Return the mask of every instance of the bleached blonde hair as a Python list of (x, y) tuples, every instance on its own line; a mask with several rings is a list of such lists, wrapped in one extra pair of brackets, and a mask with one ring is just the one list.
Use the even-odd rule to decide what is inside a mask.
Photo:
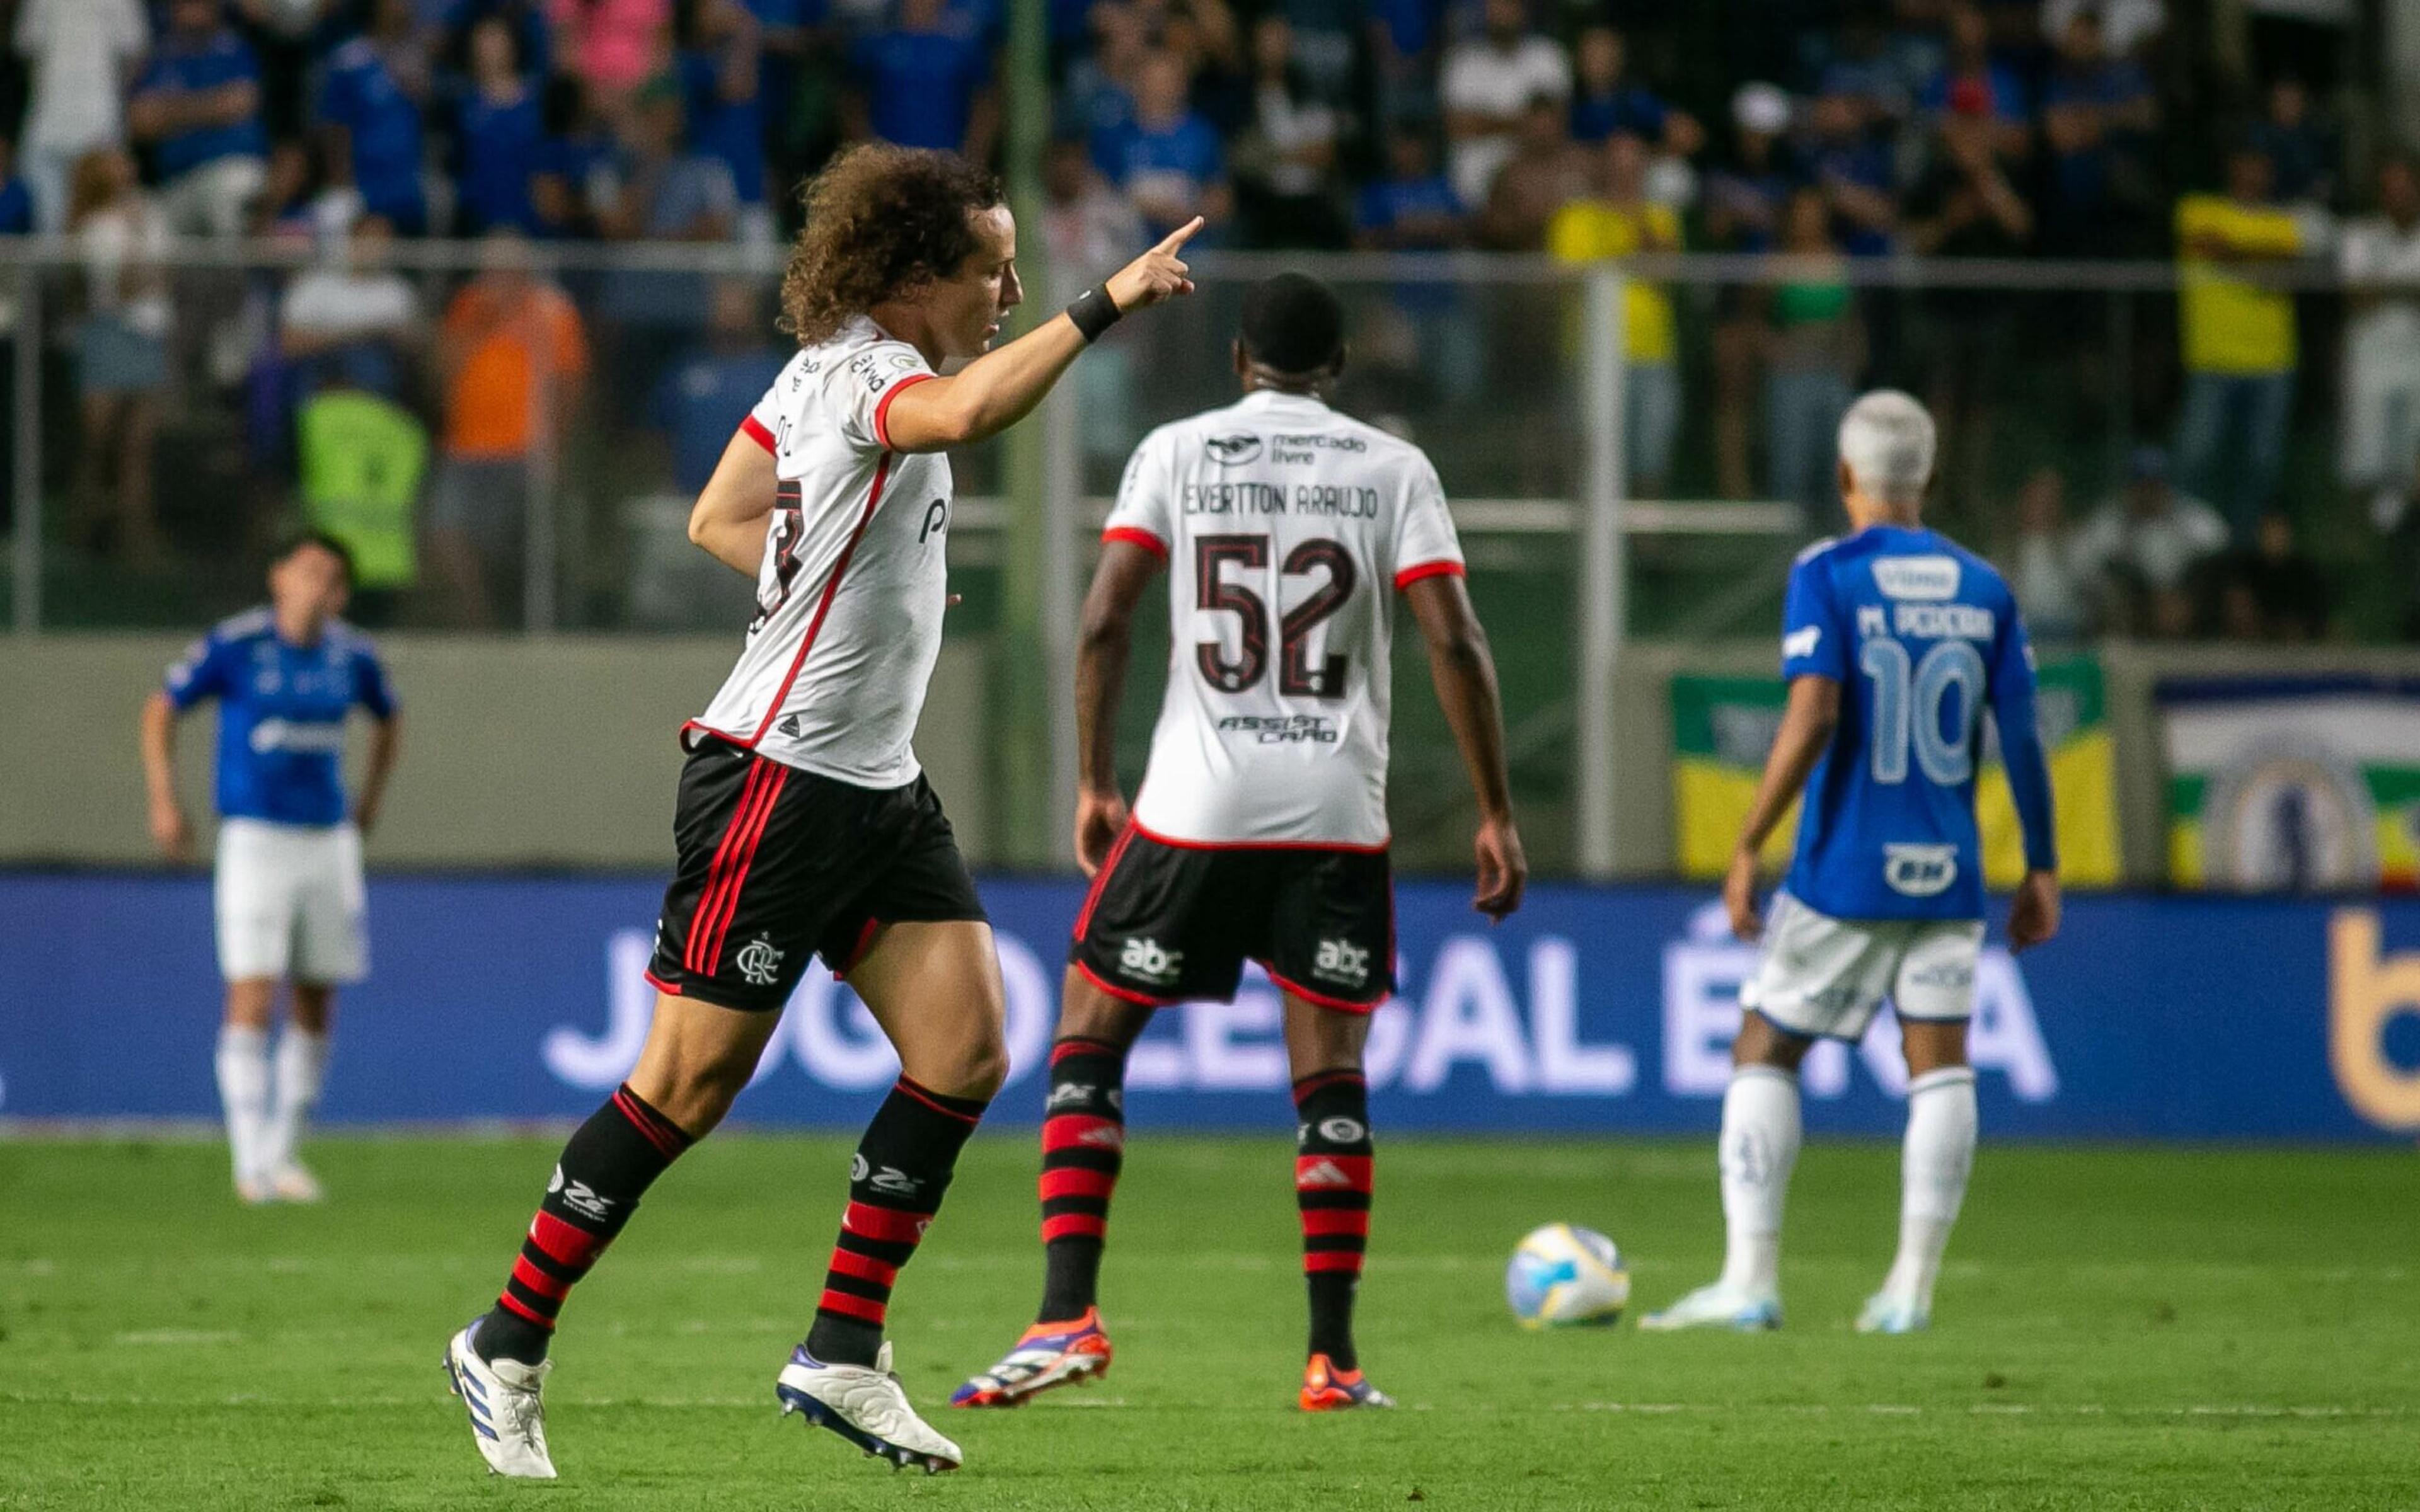
[(1844, 414), (1838, 432), (1838, 452), (1859, 490), (1879, 501), (1895, 504), (1920, 502), (1933, 471), (1937, 446), (1936, 424), (1922, 404), (1908, 393), (1895, 390), (1877, 390), (1860, 396)]

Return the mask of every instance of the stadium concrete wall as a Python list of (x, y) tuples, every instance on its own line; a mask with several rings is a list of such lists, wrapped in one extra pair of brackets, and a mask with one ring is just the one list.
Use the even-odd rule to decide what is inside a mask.
[[(1973, 1045), (1986, 1137), (2377, 1142), (2420, 1134), (2420, 901), (2276, 901), (2121, 894), (2074, 899), (2059, 940), (2018, 958), (1993, 945), (1982, 959)], [(1400, 1131), (1712, 1134), (1752, 950), (1730, 938), (1714, 896), (1693, 888), (1541, 887), (1513, 919), (1492, 929), (1471, 913), (1464, 887), (1409, 884), (1400, 893), (1401, 994), (1374, 1018), (1369, 1058), (1378, 1126)], [(643, 979), (660, 885), (640, 879), (377, 876), (371, 882), (372, 978), (345, 996), (325, 1116), (334, 1122), (575, 1119), (592, 1109), (634, 1062), (654, 996)], [(198, 877), (0, 872), (0, 970), (13, 1005), (0, 1015), (0, 1119), (208, 1119), (215, 1112), (210, 1055), (218, 1015), (208, 883)], [(1128, 1107), (1138, 1126), (1283, 1130), (1292, 1126), (1277, 995), (1256, 972), (1232, 1005), (1188, 1005), (1162, 1013), (1132, 1058)], [(897, 1064), (856, 998), (812, 964), (736, 1118), (770, 1126), (857, 1127), (893, 1078)], [(1014, 1072), (994, 1121), (1034, 1121), (1068, 928), (1082, 898), (1074, 881), (994, 879), (983, 887), (1001, 940)], [(1812, 1133), (1892, 1137), (1901, 1126), (1903, 1074), (1887, 1018), (1859, 1045), (1821, 1047), (1803, 1073)]]
[[(666, 865), (679, 721), (696, 713), (730, 669), (735, 637), (489, 637), (395, 634), (379, 638), (408, 711), (406, 761), (369, 853), (374, 865), (487, 869), (543, 867), (659, 870)], [(144, 864), (154, 859), (146, 832), (135, 731), (139, 706), (185, 643), (183, 638), (129, 634), (41, 636), (10, 641), (0, 654), (0, 863)], [(2168, 876), (2165, 769), (2152, 689), (2159, 678), (2329, 673), (2420, 678), (2420, 652), (2377, 648), (2177, 646), (2112, 642), (2097, 647), (2114, 746), (2121, 872), (2131, 885), (2156, 886)], [(1678, 673), (1742, 677), (1774, 671), (1773, 643), (1755, 640), (1707, 643), (1633, 642), (1617, 675), (1615, 777), (1623, 800), (1615, 837), (1618, 872), (1643, 879), (1674, 873), (1669, 680)], [(992, 640), (975, 635), (946, 640), (916, 744), (971, 859), (999, 865), (999, 779), (992, 759)], [(190, 719), (180, 749), (186, 790), (198, 816), (206, 811), (210, 718)], [(1542, 801), (1531, 811), (1541, 836), (1568, 810)], [(1467, 848), (1460, 835), (1430, 850), (1459, 864)]]
[[(679, 723), (698, 713), (731, 668), (737, 637), (554, 637), (539, 639), (394, 634), (378, 637), (405, 709), (405, 757), (369, 852), (373, 866), (661, 868), (668, 866)], [(137, 735), (139, 709), (187, 640), (170, 636), (49, 636), (9, 642), (0, 655), (0, 861), (141, 864), (155, 859), (147, 826)], [(919, 741), (920, 753), (972, 855), (986, 854), (989, 810), (983, 745), (954, 733), (985, 730), (988, 699), (984, 642), (947, 641), (927, 701), (927, 721), (953, 733)], [(214, 716), (196, 710), (178, 742), (183, 791), (197, 819), (208, 814)], [(364, 733), (355, 720), (355, 761)]]

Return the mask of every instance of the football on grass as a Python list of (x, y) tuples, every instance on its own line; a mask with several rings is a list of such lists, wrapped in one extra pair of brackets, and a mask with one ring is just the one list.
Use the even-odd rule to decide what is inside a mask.
[(1618, 1247), (1606, 1234), (1564, 1222), (1540, 1227), (1523, 1239), (1513, 1253), (1506, 1273), (1506, 1296), (1512, 1312), (1524, 1327), (1533, 1329), (1585, 1325), (1608, 1325), (1619, 1319), (1630, 1295), (1630, 1281)]

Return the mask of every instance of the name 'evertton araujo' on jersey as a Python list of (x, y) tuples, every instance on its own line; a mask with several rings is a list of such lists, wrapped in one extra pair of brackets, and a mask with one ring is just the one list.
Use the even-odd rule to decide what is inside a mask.
[(1143, 833), (1183, 843), (1383, 846), (1389, 838), (1386, 809), (1392, 605), (1389, 592), (1428, 575), (1464, 571), (1459, 544), (1434, 466), (1415, 445), (1336, 412), (1315, 398), (1260, 389), (1235, 404), (1154, 430), (1130, 458), (1106, 535), (1143, 546), (1169, 561), (1172, 642), (1167, 689), (1135, 815)]
[(773, 455), (780, 489), (757, 583), (757, 609), (741, 657), (706, 711), (690, 724), (790, 766), (862, 787), (887, 790), (913, 781), (921, 771), (910, 744), (939, 648), (947, 596), (945, 550), (953, 486), (946, 457), (891, 451), (885, 422), (891, 402), (903, 390), (936, 376), (916, 350), (859, 316), (829, 339), (794, 356), (743, 424), (743, 431)]
[(2032, 656), (2010, 590), (1991, 563), (1929, 530), (1878, 525), (1808, 548), (1791, 574), (1784, 614), (1782, 676), (1821, 675), (1841, 684), (1839, 725), (1808, 779), (1787, 891), (1815, 911), (1844, 920), (1981, 918), (1983, 892), (1975, 802), (1982, 711), (1991, 708), (2023, 830), (2028, 867), (2055, 867), (2049, 779), (2037, 729)]

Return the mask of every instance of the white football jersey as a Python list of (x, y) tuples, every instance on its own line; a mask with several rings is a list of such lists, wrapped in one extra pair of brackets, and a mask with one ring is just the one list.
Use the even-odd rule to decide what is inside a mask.
[(683, 733), (713, 733), (784, 764), (866, 788), (903, 786), (920, 774), (910, 743), (939, 651), (947, 595), (945, 546), (953, 483), (949, 462), (939, 454), (905, 455), (890, 451), (884, 420), (893, 397), (934, 374), (917, 351), (859, 316), (830, 339), (794, 356), (741, 427), (774, 455), (780, 492), (757, 580), (757, 610), (739, 661), (709, 705)]
[(1135, 815), (1138, 827), (1153, 837), (1198, 844), (1383, 846), (1389, 840), (1385, 794), (1388, 747), (1392, 591), (1428, 575), (1464, 571), (1456, 532), (1433, 465), (1416, 446), (1304, 396), (1258, 389), (1238, 403), (1154, 430), (1131, 457), (1104, 538), (1141, 544), (1168, 560), (1172, 640), (1167, 689)]

